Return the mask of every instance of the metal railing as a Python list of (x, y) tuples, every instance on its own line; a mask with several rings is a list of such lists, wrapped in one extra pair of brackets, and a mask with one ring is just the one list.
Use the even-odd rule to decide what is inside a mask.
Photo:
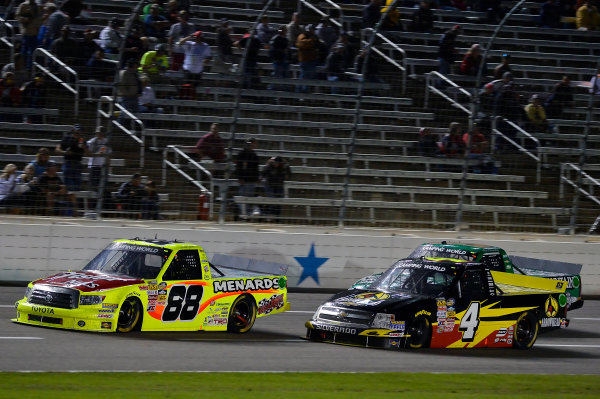
[[(401, 92), (404, 96), (406, 93), (407, 71), (407, 56), (405, 51), (395, 43), (390, 40), (385, 36), (378, 32), (377, 31), (376, 38), (381, 40), (391, 47), (388, 51), (389, 51), (389, 56), (385, 54), (381, 51), (375, 47), (370, 48), (372, 51), (380, 56), (390, 64), (401, 71), (402, 80), (401, 78), (402, 86)], [(365, 40), (362, 40), (365, 34), (373, 31), (373, 28), (368, 28), (361, 31), (361, 42), (364, 46), (369, 43)], [(399, 64), (393, 56), (393, 51), (396, 51), (400, 53)]]
[[(175, 145), (167, 145), (163, 151), (162, 174), (162, 185), (166, 187), (167, 181), (167, 168), (171, 168), (194, 186), (199, 189), (201, 194), (208, 196), (209, 210), (209, 220), (212, 220), (214, 208), (214, 192), (215, 182), (212, 173), (206, 168), (190, 157), (187, 153), (194, 147), (190, 147)], [(192, 168), (196, 175), (196, 178), (192, 177), (181, 168), (181, 160), (186, 162), (187, 167)], [(207, 189), (202, 183), (202, 175), (206, 176), (211, 189)], [(174, 156), (173, 163), (169, 159), (169, 153)]]
[[(51, 78), (68, 91), (74, 96), (74, 115), (76, 118), (79, 114), (79, 80), (78, 73), (48, 51), (42, 48), (36, 48), (32, 55), (34, 71), (37, 68), (43, 73)], [(58, 71), (65, 71), (67, 77), (72, 77), (72, 82), (63, 80), (60, 76), (57, 76)]]
[[(113, 127), (124, 133), (136, 142), (140, 147), (140, 159), (139, 166), (144, 168), (145, 156), (145, 147), (144, 124), (140, 119), (130, 112), (120, 104), (116, 102), (114, 102), (112, 96), (102, 96), (98, 102), (97, 107), (97, 126), (102, 126), (102, 118), (109, 120)], [(134, 128), (128, 128), (122, 123), (128, 118), (134, 126)], [(106, 106), (106, 111), (102, 108)], [(134, 129), (136, 125), (139, 129)], [(140, 138), (136, 132), (139, 132)]]
[(452, 87), (459, 93), (464, 95), (470, 99), (472, 99), (472, 94), (461, 86), (440, 73), (435, 71), (432, 71), (426, 74), (426, 79), (424, 101), (424, 108), (428, 108), (429, 104), (430, 92), (440, 96), (449, 102), (454, 107), (461, 110), (470, 116), (472, 111), (467, 108), (456, 100), (452, 98), (437, 87), (436, 86), (442, 80), (444, 85)]
[[(565, 196), (565, 185), (569, 185), (586, 198), (592, 201), (598, 205), (600, 205), (600, 200), (593, 192), (595, 187), (600, 187), (600, 180), (596, 179), (591, 176), (578, 166), (572, 163), (562, 163), (560, 167), (560, 175), (559, 198), (562, 200)], [(596, 164), (592, 165), (586, 165), (584, 169), (589, 170), (600, 171), (600, 165)], [(581, 174), (582, 180), (586, 185), (591, 186), (589, 191), (583, 188), (583, 186), (578, 184), (577, 179), (579, 178), (579, 174)], [(572, 179), (571, 172), (573, 172), (577, 175)]]

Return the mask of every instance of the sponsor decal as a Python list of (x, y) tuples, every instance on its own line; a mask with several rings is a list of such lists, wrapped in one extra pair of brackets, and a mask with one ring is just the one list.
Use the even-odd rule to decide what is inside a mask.
[(228, 319), (227, 317), (223, 317), (218, 315), (210, 315), (205, 318), (203, 324), (206, 326), (218, 326), (227, 325)]
[(563, 328), (568, 326), (568, 322), (567, 319), (563, 318), (558, 318), (554, 317), (552, 318), (542, 318), (540, 322), (541, 327), (559, 327)]
[(50, 308), (36, 306), (32, 306), (32, 311), (37, 313), (48, 314), (54, 314), (54, 309)]
[(158, 295), (158, 292), (160, 291), (154, 290), (148, 290), (147, 293), (147, 295)]
[(158, 285), (148, 285), (148, 290), (151, 291), (157, 291), (158, 289)]
[(446, 302), (447, 306), (450, 307), (455, 305), (455, 299), (453, 298), (449, 298)]
[(317, 324), (313, 323), (313, 327), (318, 330), (328, 331), (336, 333), (355, 334), (357, 333), (357, 330), (354, 328), (345, 327), (329, 325), (325, 325)]
[(547, 317), (552, 318), (556, 316), (558, 312), (558, 302), (554, 297), (550, 296), (549, 296), (545, 303), (545, 313)]
[(84, 322), (86, 321), (81, 320), (77, 322), (77, 325), (82, 328), (84, 327), (86, 323)]
[(160, 289), (161, 290), (166, 288), (167, 287), (167, 283), (166, 282), (162, 282), (158, 284), (158, 289)]
[(167, 295), (167, 290), (161, 289), (163, 290), (158, 290), (157, 295)]
[(268, 314), (275, 310), (282, 308), (284, 305), (283, 293), (279, 295), (274, 295), (267, 299), (264, 299), (258, 302), (258, 314)]
[(380, 328), (393, 330), (400, 331), (405, 331), (405, 321), (395, 321), (395, 315), (393, 314), (377, 313), (374, 319), (372, 324), (374, 328)]
[(390, 298), (390, 295), (386, 293), (376, 292), (369, 292), (343, 297), (336, 300), (336, 301), (348, 306), (367, 305), (371, 305), (371, 306), (379, 304)]
[(422, 267), (425, 269), (432, 270), (441, 272), (445, 272), (447, 269), (448, 268), (436, 265), (431, 265), (427, 264)]
[(113, 318), (114, 314), (108, 314), (102, 313), (95, 316), (98, 318)]
[(148, 286), (146, 285), (140, 285), (142, 286), (138, 286), (138, 287), (140, 291), (144, 291), (148, 290)]
[(165, 295), (158, 295), (157, 298), (157, 300), (161, 301), (165, 301), (167, 300), (167, 296)]
[(278, 278), (255, 278), (253, 279), (244, 279), (220, 281), (213, 281), (214, 293), (225, 292), (250, 291), (276, 289), (279, 285)]
[(147, 311), (154, 311), (155, 309), (155, 305), (150, 305), (147, 307)]
[(556, 286), (556, 289), (562, 289), (562, 288), (564, 284), (563, 282), (558, 282)]
[(112, 327), (112, 322), (110, 322), (104, 321), (106, 322), (101, 322), (101, 328), (104, 329), (111, 329)]
[(131, 251), (149, 253), (150, 253), (154, 254), (159, 252), (160, 250), (159, 248), (150, 246), (135, 245), (129, 244), (119, 243), (118, 243), (111, 245), (108, 249), (114, 250)]
[(431, 312), (424, 310), (422, 310), (418, 312), (415, 315), (415, 317), (417, 317), (421, 315), (430, 316), (431, 316)]
[(102, 308), (109, 309), (116, 309), (118, 308), (118, 304), (112, 303), (102, 303)]
[(149, 301), (152, 300), (156, 300), (158, 299), (158, 295), (148, 295), (148, 299)]
[(153, 281), (149, 281), (148, 284), (151, 285), (157, 285), (157, 281), (155, 280), (151, 280)]
[(98, 309), (98, 312), (101, 313), (115, 313), (116, 310), (114, 309)]

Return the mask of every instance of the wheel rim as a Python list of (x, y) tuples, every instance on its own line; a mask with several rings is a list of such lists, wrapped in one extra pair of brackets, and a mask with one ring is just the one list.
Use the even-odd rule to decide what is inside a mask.
[(421, 317), (416, 320), (413, 323), (410, 330), (410, 346), (420, 346), (424, 345), (424, 340), (427, 333), (428, 324), (426, 318)]
[(126, 332), (131, 331), (136, 325), (139, 319), (140, 314), (139, 310), (139, 306), (136, 300), (128, 299), (123, 303), (119, 312), (118, 325), (119, 330)]
[(533, 333), (533, 329), (531, 325), (526, 317), (522, 317), (517, 324), (515, 334), (516, 339), (519, 343), (526, 344), (529, 342)]
[(232, 312), (232, 319), (235, 326), (242, 330), (247, 327), (250, 323), (252, 318), (252, 311), (250, 305), (245, 301), (239, 301), (236, 305)]

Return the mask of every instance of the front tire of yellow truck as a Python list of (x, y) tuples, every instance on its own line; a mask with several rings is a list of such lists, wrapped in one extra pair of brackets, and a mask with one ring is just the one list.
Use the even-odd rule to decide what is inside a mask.
[(117, 325), (117, 331), (121, 333), (127, 333), (135, 330), (141, 328), (142, 314), (142, 304), (137, 298), (133, 297), (129, 297), (124, 301), (119, 310), (118, 320)]

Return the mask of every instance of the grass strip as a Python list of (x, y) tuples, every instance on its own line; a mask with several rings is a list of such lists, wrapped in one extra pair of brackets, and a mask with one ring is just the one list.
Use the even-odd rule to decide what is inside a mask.
[(216, 373), (172, 372), (158, 373), (152, 372), (28, 373), (0, 372), (0, 390), (3, 399), (52, 398), (70, 399), (155, 398), (225, 398), (294, 399), (316, 398), (339, 399), (374, 397), (378, 398), (426, 398), (430, 399), (471, 398), (561, 398), (598, 398), (600, 379), (598, 375), (548, 375), (462, 374), (396, 373)]

